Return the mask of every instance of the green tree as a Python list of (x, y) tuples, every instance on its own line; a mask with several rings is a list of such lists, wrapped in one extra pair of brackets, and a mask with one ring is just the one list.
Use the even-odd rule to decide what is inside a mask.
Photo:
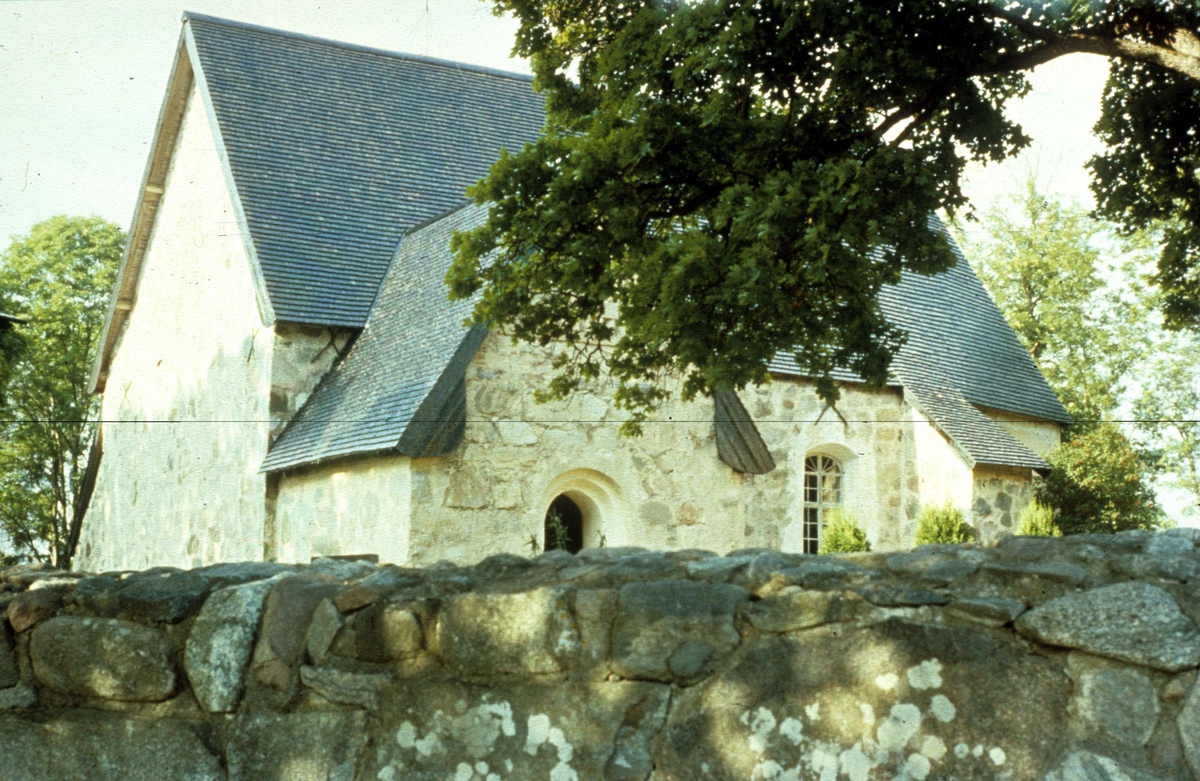
[(1164, 336), (1144, 373), (1141, 395), (1134, 405), (1135, 414), (1149, 445), (1158, 451), (1166, 482), (1190, 495), (1191, 505), (1184, 511), (1191, 515), (1200, 514), (1200, 340), (1190, 334), (1172, 334)]
[(1146, 243), (1140, 235), (1122, 240), (1107, 223), (1091, 218), (1085, 210), (1040, 190), (1031, 173), (1022, 196), (988, 211), (980, 221), (983, 235), (973, 239), (964, 236), (961, 243), (984, 284), (1020, 340), (1076, 422), (1075, 431), (1111, 416), (1120, 404), (1132, 372), (1151, 348), (1148, 291), (1137, 270), (1147, 262)]
[[(1111, 225), (1092, 218), (1082, 209), (1040, 191), (1032, 178), (1011, 213), (1002, 208), (991, 209), (982, 219), (983, 237), (962, 242), (986, 287), (1026, 348), (1076, 422), (1064, 434), (1063, 444), (1048, 458), (1055, 472), (1038, 488), (1038, 500), (1053, 509), (1063, 533), (1117, 531), (1126, 528), (1157, 528), (1162, 517), (1152, 490), (1155, 463), (1112, 420), (1155, 341), (1150, 307), (1154, 292), (1144, 284), (1138, 271), (1148, 263), (1150, 243), (1144, 233), (1120, 237)], [(1128, 514), (1117, 521), (1115, 513)]]
[(1047, 460), (1053, 469), (1037, 489), (1037, 500), (1055, 508), (1058, 528), (1066, 535), (1089, 532), (1115, 532), (1132, 529), (1157, 529), (1167, 525), (1152, 488), (1153, 475), (1150, 464), (1115, 424), (1104, 422), (1073, 438), (1052, 453)]
[(0, 309), (18, 314), (29, 322), (14, 329), (23, 342), (20, 358), (11, 365), (11, 374), (2, 410), (3, 438), (0, 442), (0, 526), (18, 554), (69, 567), (68, 539), (75, 501), (95, 430), (98, 399), (90, 393), (89, 380), (92, 361), (124, 243), (124, 235), (117, 225), (95, 218), (57, 216), (37, 224), (24, 236), (16, 237), (0, 258)]
[[(667, 396), (665, 377), (681, 377), (684, 398), (765, 380), (767, 363), (778, 350), (791, 350), (827, 400), (838, 396), (830, 372), (840, 364), (879, 384), (904, 337), (883, 320), (876, 298), (882, 285), (897, 281), (902, 268), (931, 274), (954, 263), (945, 236), (926, 221), (938, 208), (953, 213), (966, 204), (958, 181), (968, 160), (999, 160), (1017, 153), (1029, 140), (1002, 112), (1007, 101), (1028, 91), (1025, 70), (1071, 51), (1108, 55), (1114, 63), (1100, 130), (1110, 149), (1092, 164), (1101, 207), (1131, 230), (1151, 220), (1174, 219), (1179, 226), (1200, 226), (1200, 185), (1191, 174), (1200, 144), (1194, 129), (1200, 110), (1200, 7), (1175, 0), (1030, 0), (1017, 5), (1000, 0), (696, 0), (629, 0), (494, 0), (497, 12), (514, 14), (520, 25), (514, 53), (529, 58), (549, 111), (544, 136), (499, 160), (472, 195), (492, 205), (486, 225), (455, 238), (456, 262), (446, 278), (455, 297), (482, 292), (475, 317), (520, 339), (563, 345), (547, 396), (561, 397), (606, 368), (617, 381), (615, 400), (638, 420)], [(1169, 233), (1159, 273), (1175, 325), (1200, 322), (1198, 278), (1189, 276), (1200, 246), (1200, 227)], [(1169, 124), (1171, 144), (1159, 141), (1158, 120)]]

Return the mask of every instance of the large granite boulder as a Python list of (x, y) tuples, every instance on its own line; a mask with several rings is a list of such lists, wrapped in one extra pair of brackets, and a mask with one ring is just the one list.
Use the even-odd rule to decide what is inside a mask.
[(16, 781), (64, 781), (68, 779), (86, 779), (90, 781), (226, 781), (226, 776), (219, 758), (208, 746), (202, 726), (183, 720), (147, 720), (94, 711), (52, 712), (22, 715), (0, 715), (0, 778)]
[(460, 779), (551, 779), (555, 781), (644, 781), (654, 767), (651, 746), (663, 727), (671, 694), (666, 685), (635, 682), (551, 683), (524, 681), (518, 684), (478, 686), (442, 681), (399, 681), (388, 689), (378, 721), (371, 720), (376, 751), (369, 752), (359, 777), (389, 781)]
[(924, 625), (894, 619), (860, 628), (837, 625), (784, 635), (763, 635), (747, 640), (728, 668), (677, 695), (656, 758), (661, 781), (744, 781), (748, 779), (819, 778), (888, 778), (977, 780), (1038, 778), (1057, 764), (1063, 743), (1070, 680), (1051, 661), (1025, 653), (1001, 637), (975, 627)]
[(327, 577), (306, 573), (285, 576), (274, 585), (266, 599), (258, 641), (252, 657), (252, 668), (257, 681), (281, 692), (288, 692), (295, 683), (299, 663), (303, 661), (306, 635), (315, 609), (323, 600), (332, 599), (343, 586)]
[(251, 654), (265, 599), (277, 577), (229, 587), (214, 592), (206, 601), (192, 627), (185, 646), (184, 666), (197, 700), (203, 709), (209, 712), (227, 712), (236, 709), (244, 690), (244, 676)]
[(196, 613), (209, 593), (210, 583), (206, 577), (194, 572), (164, 568), (149, 571), (133, 576), (122, 582), (113, 596), (113, 607), (118, 617), (154, 622), (175, 623)]
[(691, 681), (704, 675), (729, 656), (741, 639), (732, 622), (738, 606), (748, 599), (749, 593), (745, 588), (724, 584), (694, 583), (685, 580), (627, 584), (620, 589), (612, 637), (613, 668), (618, 674), (625, 678), (665, 681)]
[(1067, 647), (1168, 672), (1176, 672), (1200, 665), (1200, 632), (1194, 622), (1182, 613), (1170, 594), (1157, 586), (1136, 582), (1126, 582), (1054, 599), (1022, 615), (1015, 623), (1016, 631), (1043, 644)]
[(13, 630), (18, 633), (26, 632), (56, 614), (63, 602), (63, 596), (59, 591), (50, 588), (19, 593), (7, 606), (7, 619)]
[(1086, 751), (1076, 751), (1067, 755), (1061, 764), (1046, 775), (1041, 781), (1168, 781), (1164, 777), (1152, 774), (1126, 765), (1112, 758)]
[(286, 714), (264, 713), (239, 715), (233, 722), (226, 750), (230, 781), (354, 781), (358, 762), (366, 743), (366, 716), (361, 712), (308, 712)]
[(1195, 776), (1200, 779), (1200, 678), (1194, 683), (1177, 718), (1178, 727), (1186, 759)]
[(19, 679), (19, 673), (9, 629), (4, 623), (0, 621), (0, 689), (15, 686)]
[(567, 669), (577, 657), (580, 649), (579, 634), (570, 605), (572, 590), (558, 588), (541, 588), (517, 593), (470, 592), (452, 596), (443, 604), (437, 627), (437, 642), (442, 659), (453, 668), (475, 674), (510, 673), (554, 673)]
[(1071, 708), (1092, 740), (1116, 741), (1118, 747), (1141, 747), (1146, 745), (1155, 730), (1160, 711), (1157, 693), (1148, 675), (1142, 670), (1073, 651), (1069, 658), (1068, 672), (1076, 683)]
[(30, 643), (30, 654), (34, 673), (42, 684), (59, 692), (124, 701), (159, 701), (167, 699), (175, 692), (177, 679), (173, 647), (162, 630), (123, 620), (85, 617), (58, 616), (43, 623), (34, 630)]

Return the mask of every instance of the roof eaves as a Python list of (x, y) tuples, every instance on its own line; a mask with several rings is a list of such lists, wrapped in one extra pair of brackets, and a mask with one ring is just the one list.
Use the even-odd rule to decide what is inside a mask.
[(103, 392), (107, 376), (108, 364), (125, 320), (135, 301), (141, 263), (154, 223), (158, 207), (165, 190), (165, 183), (173, 151), (181, 126), (193, 80), (193, 65), (187, 51), (184, 34), (181, 30), (173, 64), (153, 135), (153, 145), (146, 164), (128, 234), (101, 332), (100, 347), (93, 362), (89, 385), (93, 392)]

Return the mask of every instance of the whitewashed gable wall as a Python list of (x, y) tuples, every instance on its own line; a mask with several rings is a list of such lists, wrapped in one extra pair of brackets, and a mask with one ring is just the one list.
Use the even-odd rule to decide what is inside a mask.
[(260, 317), (252, 274), (207, 112), (193, 87), (153, 230), (142, 264), (136, 300), (112, 361), (103, 401), (104, 454), (93, 499), (83, 527), (79, 564), (84, 569), (133, 568), (154, 565), (194, 566), (200, 563), (262, 558), (265, 480), (257, 471), (267, 447), (274, 335)]

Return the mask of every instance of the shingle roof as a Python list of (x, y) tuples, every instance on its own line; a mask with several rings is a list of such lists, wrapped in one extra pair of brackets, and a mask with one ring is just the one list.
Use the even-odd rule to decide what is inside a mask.
[(987, 417), (953, 388), (924, 385), (919, 382), (905, 382), (902, 369), (901, 378), (906, 393), (935, 425), (962, 451), (972, 468), (977, 465), (991, 465), (1021, 467), (1048, 472), (1049, 465), (998, 424)]
[(275, 317), (298, 323), (362, 327), (403, 232), (463, 202), (466, 188), (484, 175), (502, 146), (514, 151), (538, 134), (543, 122), (543, 99), (533, 91), (530, 77), (345, 44), (188, 13), (185, 19), (221, 135)]
[[(898, 378), (929, 387), (953, 388), (971, 403), (1069, 425), (1071, 419), (977, 277), (970, 264), (952, 240), (951, 245), (958, 258), (957, 266), (941, 274), (927, 275), (904, 271), (899, 284), (885, 287), (880, 294), (881, 307), (889, 322), (908, 331), (908, 339), (892, 363), (892, 372)], [(791, 354), (779, 353), (770, 365), (771, 370), (783, 374), (803, 375)], [(862, 381), (849, 371), (836, 374), (835, 380)], [(938, 230), (946, 231), (940, 220), (933, 220)]]
[[(452, 422), (445, 415), (426, 411), (442, 406), (481, 341), (482, 333), (462, 326), (474, 304), (469, 301), (448, 302), (443, 279), (452, 259), (448, 241), (453, 231), (470, 229), (486, 219), (486, 207), (468, 205), (409, 234), (402, 242), (363, 333), (347, 355), (326, 377), (271, 449), (262, 470), (275, 471), (336, 457), (385, 451), (407, 452), (416, 446), (406, 442), (426, 419)], [(954, 270), (932, 277), (906, 274), (901, 284), (885, 291), (884, 305), (890, 319), (911, 331), (909, 340), (892, 367), (897, 380), (934, 424), (953, 440), (972, 463), (1047, 469), (1046, 463), (973, 406), (971, 402), (1052, 420), (1070, 420), (963, 258)], [(794, 360), (781, 354), (772, 364), (773, 370), (797, 375)], [(991, 389), (988, 378), (1006, 376), (1016, 387)]]
[[(954, 242), (950, 243), (958, 258), (957, 266), (943, 273), (929, 276), (905, 271), (899, 284), (882, 289), (879, 304), (888, 320), (908, 333), (908, 339), (891, 364), (891, 373), (924, 411), (975, 463), (1047, 469), (1048, 464), (972, 405), (1003, 410), (1066, 425), (1071, 419)], [(792, 355), (779, 353), (769, 366), (776, 373), (804, 376)], [(853, 372), (835, 372), (835, 380), (862, 381)], [(945, 226), (934, 218), (934, 226), (945, 233)]]
[(448, 245), (452, 231), (469, 229), (486, 219), (487, 208), (470, 205), (411, 233), (402, 241), (367, 325), (347, 355), (327, 375), (272, 447), (263, 464), (262, 471), (272, 471), (346, 455), (399, 450), (417, 456), (425, 439), (404, 448), (406, 437), (412, 439), (418, 429), (412, 422), (451, 423), (436, 397), (448, 398), (462, 381), (462, 372), (482, 340), (483, 330), (462, 325), (473, 309), (474, 301), (447, 301), (444, 278), (452, 258)]

